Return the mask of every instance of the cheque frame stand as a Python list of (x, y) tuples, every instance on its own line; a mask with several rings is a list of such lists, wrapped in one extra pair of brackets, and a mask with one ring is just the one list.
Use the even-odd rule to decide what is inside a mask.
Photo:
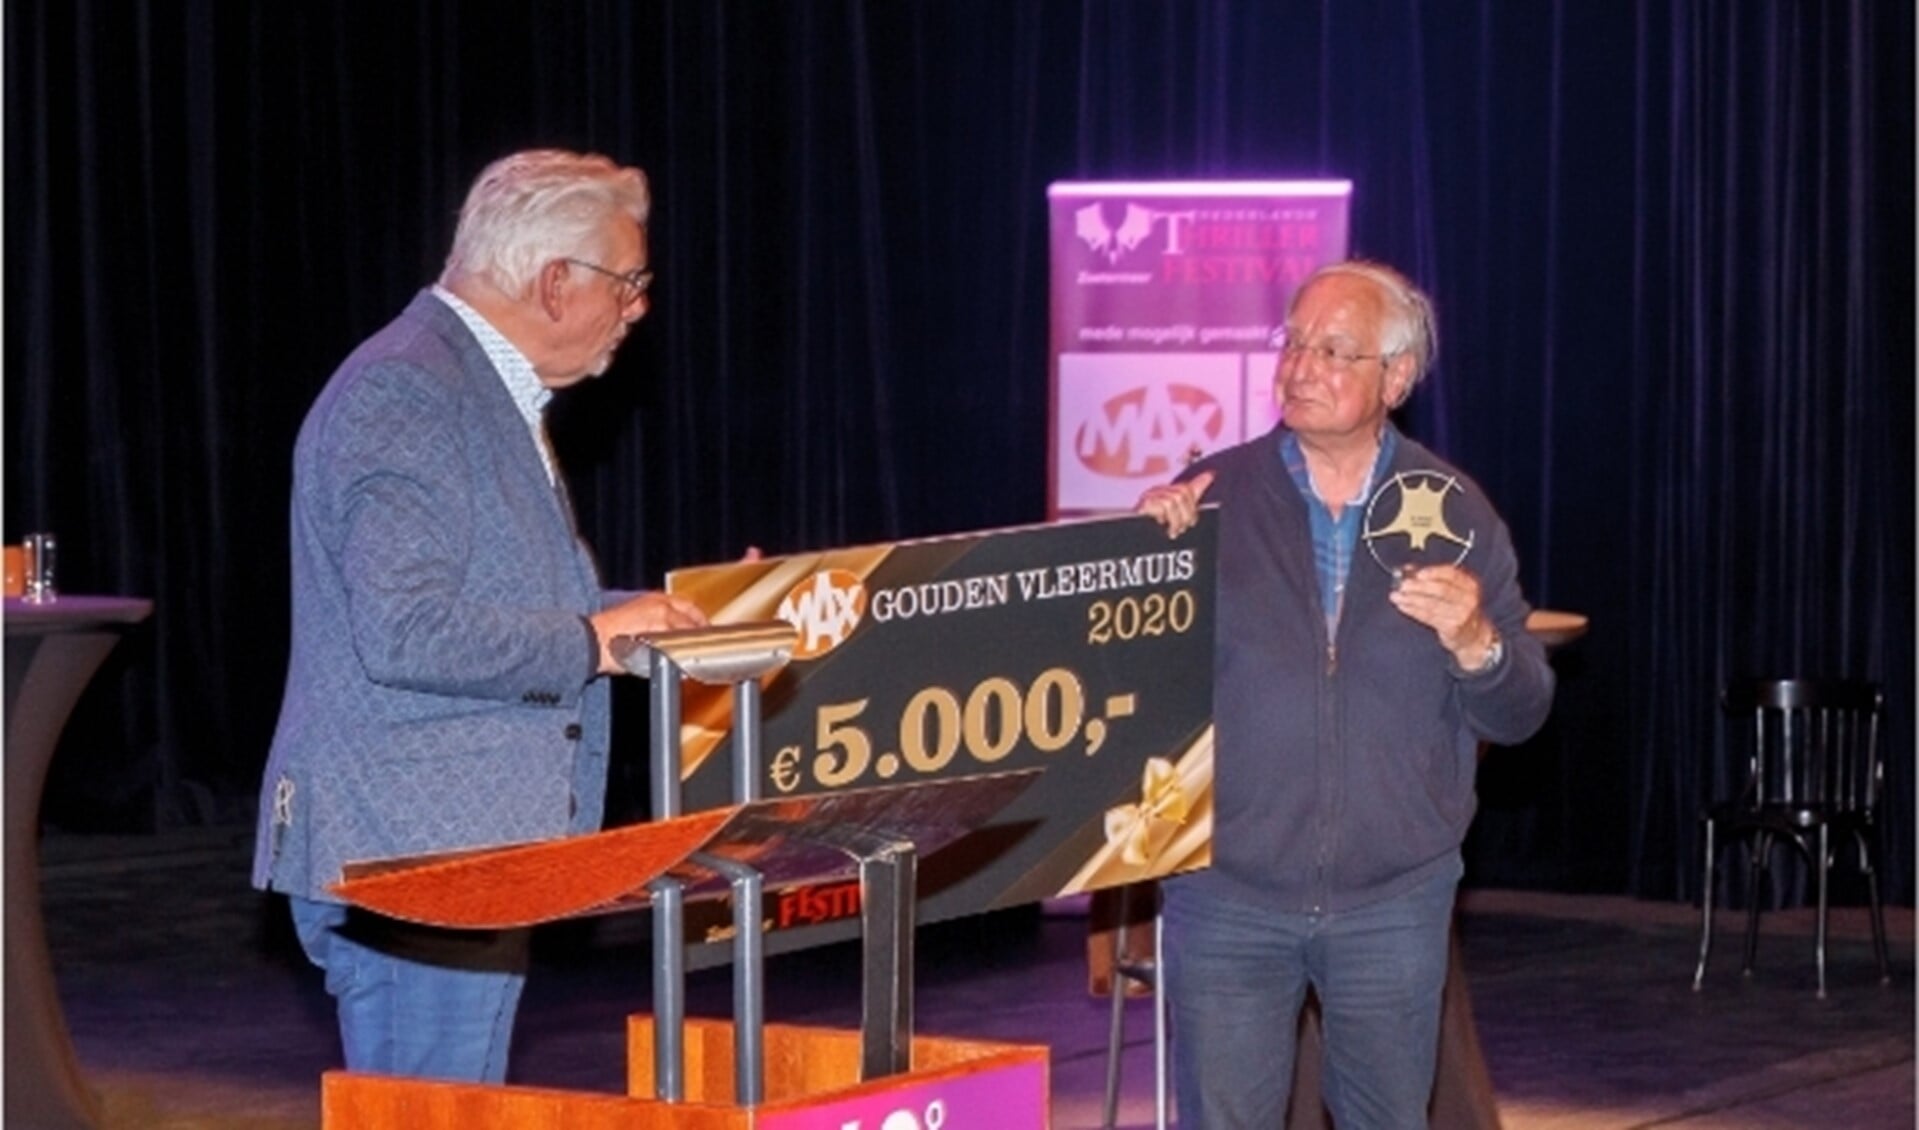
[[(713, 838), (645, 881), (652, 916), (654, 1014), (627, 1018), (627, 1096), (397, 1078), (334, 1070), (323, 1077), (323, 1128), (566, 1128), (573, 1130), (832, 1130), (896, 1125), (900, 1112), (912, 1113), (914, 1126), (968, 1125), (968, 1104), (1010, 1130), (1047, 1125), (1049, 1053), (1045, 1047), (914, 1036), (912, 978), (917, 860), (921, 847), (911, 829), (874, 816), (892, 795), (925, 794), (914, 811), (946, 813), (942, 844), (955, 837), (954, 807), (968, 832), (1025, 789), (1033, 773), (865, 790), (865, 806), (836, 808), (830, 795), (816, 807), (761, 799), (761, 681), (786, 664), (797, 637), (791, 625), (774, 621), (668, 633), (614, 643), (614, 654), (628, 670), (651, 680), (650, 771), (655, 821), (635, 828), (537, 845), (591, 849), (596, 838), (668, 831), (687, 822), (681, 809), (680, 691), (685, 678), (732, 689), (734, 729), (733, 804)], [(714, 847), (729, 834), (774, 846), (754, 863), (778, 865), (782, 845), (832, 853), (857, 867), (861, 893), (862, 1004), (860, 1032), (765, 1024), (762, 901), (767, 871)], [(724, 880), (733, 906), (733, 1021), (689, 1020), (685, 1014), (685, 905), (691, 885), (709, 894), (713, 875)], [(490, 854), (508, 855), (512, 848), (423, 862), (435, 881), (467, 863), (484, 870)], [(384, 914), (394, 907), (355, 899), (351, 881), (340, 893)], [(844, 877), (844, 870), (807, 878), (808, 883)]]

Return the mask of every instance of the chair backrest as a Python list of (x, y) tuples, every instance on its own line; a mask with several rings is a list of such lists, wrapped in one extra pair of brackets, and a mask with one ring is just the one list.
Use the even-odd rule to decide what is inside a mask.
[(1746, 733), (1750, 772), (1746, 795), (1752, 804), (1816, 812), (1871, 812), (1876, 805), (1883, 772), (1878, 746), (1882, 694), (1875, 684), (1861, 680), (1823, 679), (1756, 679), (1729, 684), (1721, 699), (1732, 725), (1732, 736)]

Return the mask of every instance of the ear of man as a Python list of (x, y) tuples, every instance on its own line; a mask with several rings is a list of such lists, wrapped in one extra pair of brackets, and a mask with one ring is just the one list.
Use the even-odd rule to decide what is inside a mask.
[(1385, 388), (1385, 401), (1389, 410), (1397, 410), (1409, 396), (1414, 384), (1414, 375), (1417, 362), (1411, 354), (1403, 352), (1393, 358), (1387, 369)]
[(572, 283), (571, 270), (564, 261), (556, 259), (544, 264), (535, 279), (536, 297), (543, 313), (551, 320), (557, 322), (562, 319), (564, 312), (564, 299), (566, 290)]

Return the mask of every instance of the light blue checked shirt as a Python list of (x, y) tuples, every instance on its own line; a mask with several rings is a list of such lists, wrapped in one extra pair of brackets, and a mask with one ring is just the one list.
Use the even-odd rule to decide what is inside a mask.
[(1366, 504), (1381, 469), (1389, 465), (1397, 448), (1396, 430), (1390, 426), (1383, 429), (1380, 448), (1373, 465), (1354, 498), (1346, 503), (1337, 519), (1315, 493), (1303, 453), (1295, 433), (1283, 428), (1279, 440), (1281, 458), (1308, 508), (1321, 601), (1325, 615), (1329, 640), (1335, 638), (1343, 599), (1343, 593), (1363, 519)]

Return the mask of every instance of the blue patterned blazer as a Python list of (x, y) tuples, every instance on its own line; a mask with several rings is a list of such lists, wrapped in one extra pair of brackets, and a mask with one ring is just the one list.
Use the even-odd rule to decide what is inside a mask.
[(425, 291), (394, 321), (361, 345), (333, 375), (303, 423), (295, 450), (291, 519), (292, 645), (283, 704), (263, 781), (253, 877), (254, 885), (321, 900), (349, 862), (545, 838), (599, 829), (605, 794), (610, 707), (608, 682), (594, 677), (599, 653), (584, 617), (605, 600), (593, 560), (573, 529), (571, 513), (548, 478), (535, 440), (483, 350), (454, 311)]

